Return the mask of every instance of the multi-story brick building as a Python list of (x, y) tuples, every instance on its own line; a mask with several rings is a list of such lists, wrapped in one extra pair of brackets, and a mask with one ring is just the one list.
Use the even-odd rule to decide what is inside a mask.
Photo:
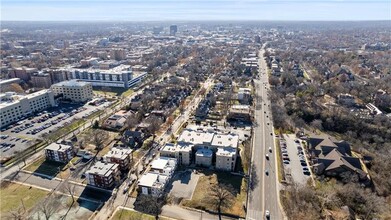
[(58, 162), (67, 163), (73, 158), (74, 154), (73, 147), (71, 144), (67, 143), (52, 143), (45, 148), (45, 155), (47, 160), (55, 161)]
[(130, 168), (131, 156), (132, 150), (127, 148), (123, 148), (113, 147), (104, 157), (107, 162), (112, 163), (118, 164), (120, 170), (127, 170)]
[(106, 189), (111, 188), (117, 183), (118, 183), (120, 175), (119, 166), (118, 164), (110, 163), (105, 163), (97, 161), (86, 173), (87, 184), (93, 186)]

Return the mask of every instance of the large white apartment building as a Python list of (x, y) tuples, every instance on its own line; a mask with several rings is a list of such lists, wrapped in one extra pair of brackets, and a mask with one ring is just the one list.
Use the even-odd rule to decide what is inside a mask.
[[(161, 156), (174, 157), (178, 159), (178, 163), (182, 165), (189, 165), (193, 163), (200, 166), (209, 167), (214, 165), (216, 169), (228, 171), (233, 171), (235, 168), (238, 150), (239, 136), (234, 134), (220, 134), (207, 131), (187, 129), (179, 136), (177, 144), (166, 144), (161, 151)], [(215, 162), (213, 165), (213, 156), (215, 156)]]
[(52, 85), (51, 88), (53, 91), (55, 96), (62, 95), (64, 99), (70, 100), (73, 102), (85, 102), (93, 98), (93, 91), (91, 83), (75, 80), (68, 80), (70, 81), (65, 81), (58, 83)]
[(146, 77), (147, 73), (141, 73), (137, 75), (134, 74), (130, 65), (121, 64), (113, 67), (109, 65), (107, 68), (102, 66), (102, 68), (92, 68), (94, 67), (88, 68), (66, 68), (63, 70), (68, 71), (68, 78), (75, 79), (87, 82), (91, 82), (92, 86), (115, 87), (128, 88), (140, 83), (143, 78)]
[(41, 111), (49, 107), (57, 106), (56, 105), (53, 92), (50, 90), (43, 90), (27, 95), (18, 95), (13, 92), (9, 92), (0, 94), (0, 107), (1, 127), (6, 126), (21, 119), (22, 118), (32, 113)]

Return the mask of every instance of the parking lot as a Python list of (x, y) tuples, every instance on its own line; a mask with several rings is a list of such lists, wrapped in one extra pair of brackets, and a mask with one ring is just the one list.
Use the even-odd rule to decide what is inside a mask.
[(172, 179), (172, 181), (166, 189), (170, 191), (171, 195), (177, 198), (191, 199), (193, 193), (197, 184), (200, 174), (195, 174), (197, 173), (192, 172), (192, 170), (187, 170), (185, 171), (179, 171), (175, 173)]
[(282, 157), (281, 157), (283, 161), (285, 172), (287, 179), (291, 177), (293, 181), (299, 184), (306, 184), (310, 177), (310, 173), (303, 146), (301, 144), (301, 140), (297, 139), (294, 135), (290, 135), (284, 134), (280, 142)]
[(62, 104), (57, 107), (51, 108), (20, 121), (1, 130), (0, 149), (1, 147), (1, 157), (5, 157), (12, 156), (15, 152), (19, 152), (34, 144), (36, 139), (40, 138), (44, 134), (50, 133), (71, 123), (72, 120), (77, 119), (85, 118), (93, 113), (110, 105), (110, 102), (103, 102), (99, 106), (71, 104)]

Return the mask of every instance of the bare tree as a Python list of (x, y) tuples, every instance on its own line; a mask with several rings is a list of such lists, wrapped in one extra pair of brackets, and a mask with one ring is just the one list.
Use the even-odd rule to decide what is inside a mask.
[(133, 114), (129, 115), (126, 119), (126, 127), (127, 129), (131, 129), (135, 127), (139, 121), (136, 114)]
[(207, 202), (218, 211), (219, 219), (220, 220), (221, 220), (221, 210), (224, 208), (228, 208), (233, 204), (234, 198), (233, 194), (235, 190), (231, 185), (227, 185), (222, 183), (212, 185), (209, 191), (209, 199), (211, 199)]
[(16, 220), (20, 220), (25, 219), (24, 214), (25, 214), (25, 210), (21, 207), (20, 207), (16, 210), (10, 211), (9, 216), (12, 219)]
[(100, 130), (94, 130), (92, 134), (92, 140), (91, 140), (94, 145), (95, 145), (96, 149), (97, 150), (99, 151), (103, 149), (103, 143), (107, 140), (108, 136), (108, 133), (106, 131)]
[(43, 214), (46, 220), (48, 220), (55, 214), (57, 207), (57, 203), (55, 199), (51, 199), (51, 200), (40, 203), (39, 202), (38, 212)]
[(323, 130), (322, 121), (318, 119), (314, 120), (310, 123), (311, 126), (319, 130)]

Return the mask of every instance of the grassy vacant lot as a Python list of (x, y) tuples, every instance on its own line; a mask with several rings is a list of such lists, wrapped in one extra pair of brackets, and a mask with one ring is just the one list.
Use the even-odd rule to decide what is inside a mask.
[(243, 206), (246, 200), (246, 191), (247, 181), (243, 177), (231, 175), (230, 173), (226, 172), (213, 172), (208, 170), (204, 172), (205, 176), (201, 176), (198, 181), (195, 191), (191, 200), (183, 200), (182, 205), (193, 208), (201, 209), (205, 210), (216, 211), (211, 209), (205, 202), (208, 198), (210, 186), (216, 183), (221, 183), (228, 184), (232, 185), (236, 192), (233, 193), (233, 196), (237, 199), (235, 199), (234, 203), (230, 209), (223, 209), (222, 212), (231, 214), (236, 215), (241, 217), (245, 217), (245, 212)]
[[(16, 211), (24, 206), (27, 211), (42, 200), (49, 193), (46, 191), (18, 184), (5, 181), (1, 183), (0, 190), (0, 205), (1, 209), (0, 216), (7, 216), (10, 211)], [(23, 206), (22, 204), (23, 200)]]
[(119, 219), (126, 220), (154, 220), (155, 218), (154, 216), (150, 215), (135, 211), (124, 209), (118, 209), (115, 213), (111, 220), (121, 220)]
[(50, 176), (55, 176), (59, 174), (59, 171), (66, 169), (67, 164), (56, 162), (50, 161), (46, 161), (45, 157), (43, 156), (41, 157), (30, 164), (23, 169), (27, 171), (28, 171), (42, 174)]

